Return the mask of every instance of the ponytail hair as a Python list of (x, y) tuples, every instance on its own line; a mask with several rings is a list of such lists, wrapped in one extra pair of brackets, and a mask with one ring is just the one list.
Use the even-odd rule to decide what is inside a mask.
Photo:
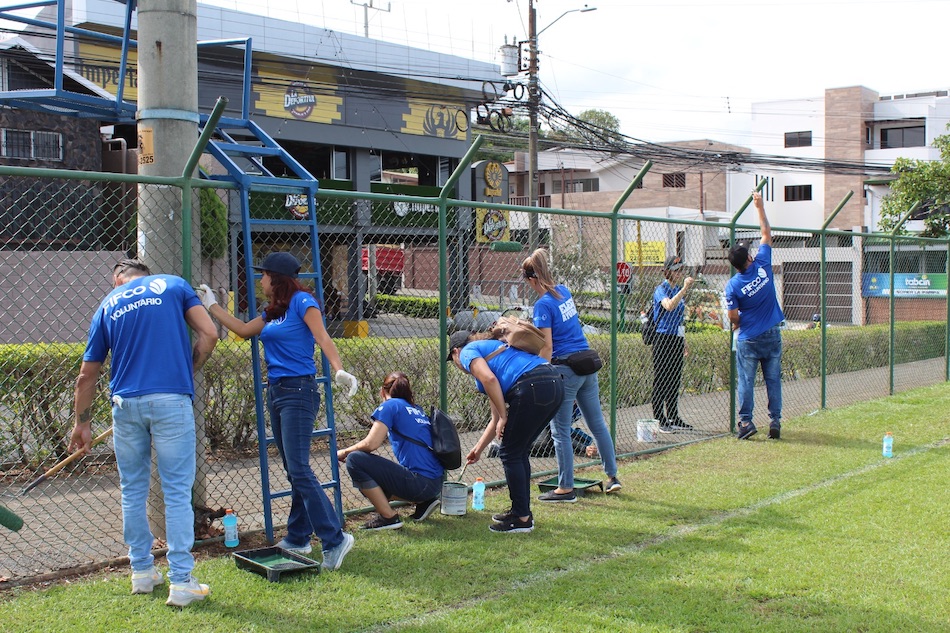
[(548, 252), (546, 249), (538, 248), (529, 256), (522, 263), (523, 275), (526, 279), (532, 278), (536, 279), (544, 292), (549, 293), (556, 299), (564, 298), (556, 289), (556, 283), (552, 275), (548, 262)]
[(408, 378), (405, 373), (398, 371), (388, 374), (383, 383), (382, 388), (391, 398), (397, 398), (405, 400), (414, 406), (413, 395)]

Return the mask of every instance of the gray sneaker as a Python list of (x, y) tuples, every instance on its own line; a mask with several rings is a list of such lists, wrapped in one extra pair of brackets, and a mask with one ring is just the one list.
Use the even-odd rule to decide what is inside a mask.
[(309, 554), (312, 550), (312, 546), (309, 542), (302, 545), (294, 545), (288, 542), (286, 538), (279, 541), (276, 545), (276, 547), (283, 549), (287, 551), (303, 555)]
[(322, 568), (328, 570), (338, 570), (347, 554), (352, 548), (355, 540), (353, 536), (344, 532), (342, 542), (333, 548), (323, 550), (323, 555)]
[(554, 490), (551, 490), (542, 494), (538, 498), (540, 501), (552, 503), (573, 503), (577, 501), (577, 497), (574, 490), (564, 493), (559, 493)]
[(131, 576), (132, 594), (151, 594), (155, 587), (162, 585), (165, 581), (164, 575), (153, 566), (148, 569), (140, 571), (133, 571)]

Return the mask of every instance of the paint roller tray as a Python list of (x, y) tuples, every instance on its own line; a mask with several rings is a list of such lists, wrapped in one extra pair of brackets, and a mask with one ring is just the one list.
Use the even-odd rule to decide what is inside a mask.
[(281, 575), (316, 570), (318, 574), (321, 567), (319, 563), (303, 556), (278, 547), (269, 547), (258, 549), (241, 551), (232, 553), (238, 568), (254, 572), (264, 576), (271, 582), (279, 582)]
[[(603, 493), (603, 481), (599, 480), (578, 478), (574, 478), (574, 485), (575, 491), (579, 496), (584, 494), (591, 488), (598, 486)], [(555, 490), (558, 486), (558, 478), (556, 476), (538, 483), (541, 492), (546, 492), (551, 490)]]

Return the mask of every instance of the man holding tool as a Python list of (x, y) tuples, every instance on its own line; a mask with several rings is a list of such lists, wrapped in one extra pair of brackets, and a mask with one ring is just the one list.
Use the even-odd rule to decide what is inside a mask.
[(781, 326), (784, 316), (777, 299), (772, 262), (772, 234), (761, 193), (754, 191), (752, 197), (758, 216), (761, 232), (761, 243), (756, 255), (752, 256), (747, 242), (738, 242), (729, 250), (729, 261), (738, 272), (726, 284), (725, 294), (729, 318), (733, 331), (737, 333), (735, 345), (739, 410), (738, 440), (749, 440), (757, 431), (753, 421), (754, 386), (757, 369), (761, 364), (768, 400), (768, 411), (770, 422), (769, 439), (780, 440), (782, 404), (781, 369), (782, 349)]
[[(90, 450), (92, 442), (91, 409), (102, 364), (111, 351), (110, 385), (115, 455), (121, 483), (124, 538), (129, 548), (133, 594), (148, 594), (165, 581), (163, 575), (155, 568), (152, 547), (154, 539), (146, 519), (153, 443), (165, 502), (170, 589), (167, 605), (183, 607), (208, 596), (209, 586), (197, 582), (191, 574), (193, 568), (194, 518), (192, 494), (196, 471), (196, 438), (193, 405), (194, 387), (193, 374), (207, 361), (217, 342), (216, 328), (193, 288), (183, 279), (172, 275), (152, 275), (145, 264), (132, 258), (120, 261), (112, 270), (114, 288), (93, 315), (75, 392), (75, 420), (69, 450)], [(197, 334), (193, 347), (190, 340), (189, 327)]]

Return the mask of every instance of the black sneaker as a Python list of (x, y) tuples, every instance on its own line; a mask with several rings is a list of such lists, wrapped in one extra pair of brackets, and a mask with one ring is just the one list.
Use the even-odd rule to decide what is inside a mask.
[(768, 437), (769, 439), (778, 440), (780, 439), (780, 427), (770, 427)]
[(617, 477), (611, 477), (609, 480), (605, 489), (605, 493), (609, 494), (621, 491), (622, 486)]
[(512, 511), (510, 508), (509, 509), (501, 513), (494, 514), (492, 517), (492, 521), (496, 523), (504, 523), (518, 518)]
[(669, 425), (676, 430), (683, 431), (693, 431), (695, 427), (681, 420), (677, 420)]
[(528, 521), (523, 521), (518, 517), (512, 517), (511, 519), (498, 523), (494, 523), (489, 527), (490, 531), (498, 533), (524, 533), (531, 532), (534, 528), (533, 517), (529, 517)]
[(661, 423), (658, 427), (659, 432), (664, 434), (668, 434), (675, 433), (676, 429), (670, 424)]
[(577, 501), (577, 497), (574, 490), (564, 493), (559, 493), (554, 490), (547, 491), (549, 492), (544, 493), (538, 497), (539, 500), (544, 502), (559, 503), (573, 503)]
[(398, 529), (404, 526), (398, 514), (395, 515), (389, 518), (382, 517), (381, 515), (377, 514), (375, 518), (365, 523), (361, 527), (362, 530), (379, 530)]
[(738, 428), (737, 440), (743, 440), (751, 438), (755, 434), (757, 433), (757, 429), (752, 422), (748, 422), (744, 424), (740, 423)]
[(430, 516), (440, 504), (441, 502), (440, 498), (436, 497), (416, 504), (412, 517), (414, 521), (419, 522), (424, 520)]

